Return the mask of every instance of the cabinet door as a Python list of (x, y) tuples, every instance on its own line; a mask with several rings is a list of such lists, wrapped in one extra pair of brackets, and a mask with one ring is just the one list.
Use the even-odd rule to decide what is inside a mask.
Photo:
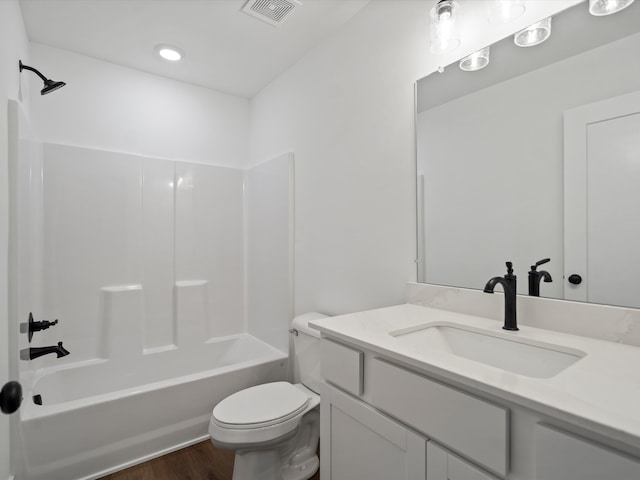
[(640, 479), (640, 460), (609, 449), (573, 435), (539, 423), (535, 430), (536, 462), (537, 479), (542, 480), (550, 479), (573, 480), (601, 480), (605, 479), (618, 480), (635, 480)]
[(496, 478), (480, 470), (468, 463), (458, 458), (429, 440), (427, 448), (427, 480), (497, 480)]
[(426, 439), (388, 418), (371, 407), (324, 383), (321, 390), (321, 480), (424, 480), (426, 476)]

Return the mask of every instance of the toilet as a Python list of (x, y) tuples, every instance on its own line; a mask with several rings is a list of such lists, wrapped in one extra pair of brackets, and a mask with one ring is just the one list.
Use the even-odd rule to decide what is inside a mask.
[(312, 312), (293, 318), (290, 331), (294, 339), (294, 377), (297, 383), (274, 382), (251, 387), (228, 396), (215, 406), (210, 422), (209, 431), (212, 443), (219, 448), (235, 450), (233, 480), (306, 480), (313, 476), (319, 466), (319, 460), (316, 453), (319, 439), (319, 384), (321, 380), (320, 371), (320, 333), (309, 326), (308, 321), (327, 317), (323, 314)]

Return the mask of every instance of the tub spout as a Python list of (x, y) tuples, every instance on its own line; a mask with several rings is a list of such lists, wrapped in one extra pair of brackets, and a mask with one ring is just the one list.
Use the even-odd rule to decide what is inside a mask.
[(62, 342), (57, 342), (59, 343), (55, 346), (37, 347), (27, 348), (20, 351), (20, 358), (23, 360), (31, 360), (50, 353), (55, 353), (58, 358), (63, 357), (70, 354), (70, 352), (64, 348)]

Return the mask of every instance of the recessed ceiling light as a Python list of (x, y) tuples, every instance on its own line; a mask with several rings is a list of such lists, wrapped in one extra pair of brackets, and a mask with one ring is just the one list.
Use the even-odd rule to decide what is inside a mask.
[(157, 45), (155, 49), (158, 54), (164, 59), (169, 61), (174, 62), (181, 60), (184, 54), (177, 48), (173, 46), (165, 44), (160, 44), (162, 45)]

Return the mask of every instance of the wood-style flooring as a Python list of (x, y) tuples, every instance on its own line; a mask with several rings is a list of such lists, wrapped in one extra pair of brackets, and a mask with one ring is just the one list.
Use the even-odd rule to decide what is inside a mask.
[[(104, 477), (100, 480), (231, 480), (233, 471), (234, 451), (216, 449), (209, 440), (191, 446)], [(310, 480), (320, 480), (318, 471)]]

